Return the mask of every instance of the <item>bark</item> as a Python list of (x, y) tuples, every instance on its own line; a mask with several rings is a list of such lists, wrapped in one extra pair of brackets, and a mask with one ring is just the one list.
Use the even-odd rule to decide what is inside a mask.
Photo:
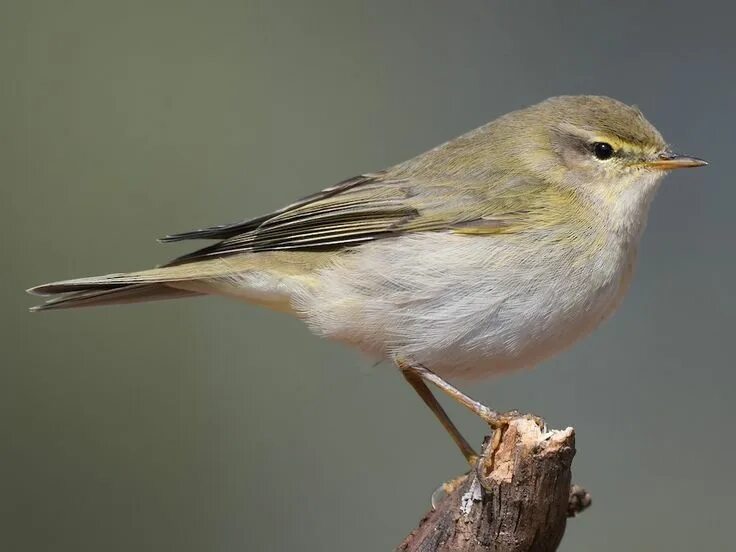
[(420, 522), (418, 526), (396, 550), (404, 552), (466, 551), (471, 552), (546, 552), (556, 550), (564, 534), (567, 518), (575, 515), (590, 505), (590, 495), (578, 486), (571, 487), (571, 465), (575, 450), (574, 429), (543, 431), (531, 417), (520, 416), (510, 420), (508, 424), (495, 432), (492, 439), (486, 439), (483, 452), (474, 469), (467, 475), (445, 485), (446, 494)]

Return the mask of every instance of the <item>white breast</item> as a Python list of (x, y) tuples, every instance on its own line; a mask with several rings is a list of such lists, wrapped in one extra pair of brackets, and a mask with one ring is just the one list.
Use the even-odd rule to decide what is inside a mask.
[(295, 301), (310, 325), (319, 334), (355, 345), (367, 352), (383, 358), (402, 358), (421, 363), (444, 376), (477, 377), (533, 365), (570, 345), (593, 329), (616, 309), (628, 286), (635, 259), (635, 246), (610, 243), (598, 248), (575, 246), (545, 236), (468, 236), (434, 233), (421, 233), (365, 244), (335, 266), (322, 270), (317, 287), (303, 291)]

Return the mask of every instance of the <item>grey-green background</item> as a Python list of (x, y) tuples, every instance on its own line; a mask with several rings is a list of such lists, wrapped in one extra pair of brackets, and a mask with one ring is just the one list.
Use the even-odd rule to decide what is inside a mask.
[[(638, 105), (678, 149), (709, 159), (709, 168), (670, 175), (654, 206), (633, 288), (621, 311), (591, 338), (533, 371), (463, 387), (490, 406), (536, 411), (556, 427), (575, 425), (579, 441), (573, 478), (593, 491), (594, 507), (568, 525), (564, 551), (734, 550), (734, 372), (733, 349), (736, 296), (734, 148), (736, 57), (732, 10), (725, 3), (687, 2), (197, 2), (21, 1), (0, 3), (0, 154), (2, 249), (2, 332), (0, 549), (11, 551), (96, 551), (389, 550), (415, 525), (440, 482), (463, 471), (463, 461), (439, 426), (394, 370), (368, 361), (339, 345), (317, 340), (298, 321), (243, 304), (209, 299), (31, 315), (23, 288), (49, 280), (152, 266), (186, 250), (152, 241), (167, 233), (254, 216), (352, 175), (393, 164), (508, 111), (559, 93), (603, 93)], [(484, 431), (479, 422), (450, 405), (464, 430), (477, 442)]]

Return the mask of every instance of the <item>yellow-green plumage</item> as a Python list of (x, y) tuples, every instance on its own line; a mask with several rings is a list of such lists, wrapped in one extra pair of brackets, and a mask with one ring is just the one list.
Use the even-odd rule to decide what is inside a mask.
[(616, 308), (629, 282), (648, 207), (664, 169), (703, 164), (699, 160), (673, 156), (659, 133), (637, 109), (603, 96), (563, 96), (516, 111), (385, 171), (354, 177), (261, 218), (166, 237), (163, 241), (214, 239), (216, 243), (152, 270), (57, 282), (36, 287), (30, 291), (51, 297), (42, 309), (161, 299), (200, 294), (223, 294), (299, 315), (319, 334), (349, 342), (377, 356), (412, 358), (442, 372), (482, 373), (532, 364), (569, 344), (592, 329)]
[(168, 236), (162, 240), (209, 239), (217, 242), (155, 269), (43, 284), (29, 291), (49, 298), (35, 311), (217, 294), (298, 315), (319, 335), (348, 343), (380, 359), (393, 360), (438, 417), (472, 465), (477, 456), (424, 385), (429, 380), (497, 428), (503, 419), (436, 376), (478, 377), (534, 365), (585, 336), (618, 307), (630, 283), (648, 210), (664, 170), (704, 165), (702, 160), (672, 154), (660, 134), (637, 109), (608, 98), (593, 96), (561, 96), (509, 114), (385, 171), (354, 177), (260, 218)]

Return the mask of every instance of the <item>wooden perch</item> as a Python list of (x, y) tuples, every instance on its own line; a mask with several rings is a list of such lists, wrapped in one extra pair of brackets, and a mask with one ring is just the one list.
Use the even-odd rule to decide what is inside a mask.
[(481, 455), (473, 471), (444, 486), (446, 496), (421, 520), (419, 525), (396, 550), (403, 552), (443, 552), (456, 551), (479, 552), (546, 552), (556, 550), (564, 534), (567, 518), (575, 515), (590, 505), (590, 497), (586, 491), (576, 486), (571, 487), (571, 465), (575, 450), (574, 429), (543, 431), (531, 417), (520, 416), (511, 419), (507, 426), (494, 432), (493, 439), (487, 438)]

